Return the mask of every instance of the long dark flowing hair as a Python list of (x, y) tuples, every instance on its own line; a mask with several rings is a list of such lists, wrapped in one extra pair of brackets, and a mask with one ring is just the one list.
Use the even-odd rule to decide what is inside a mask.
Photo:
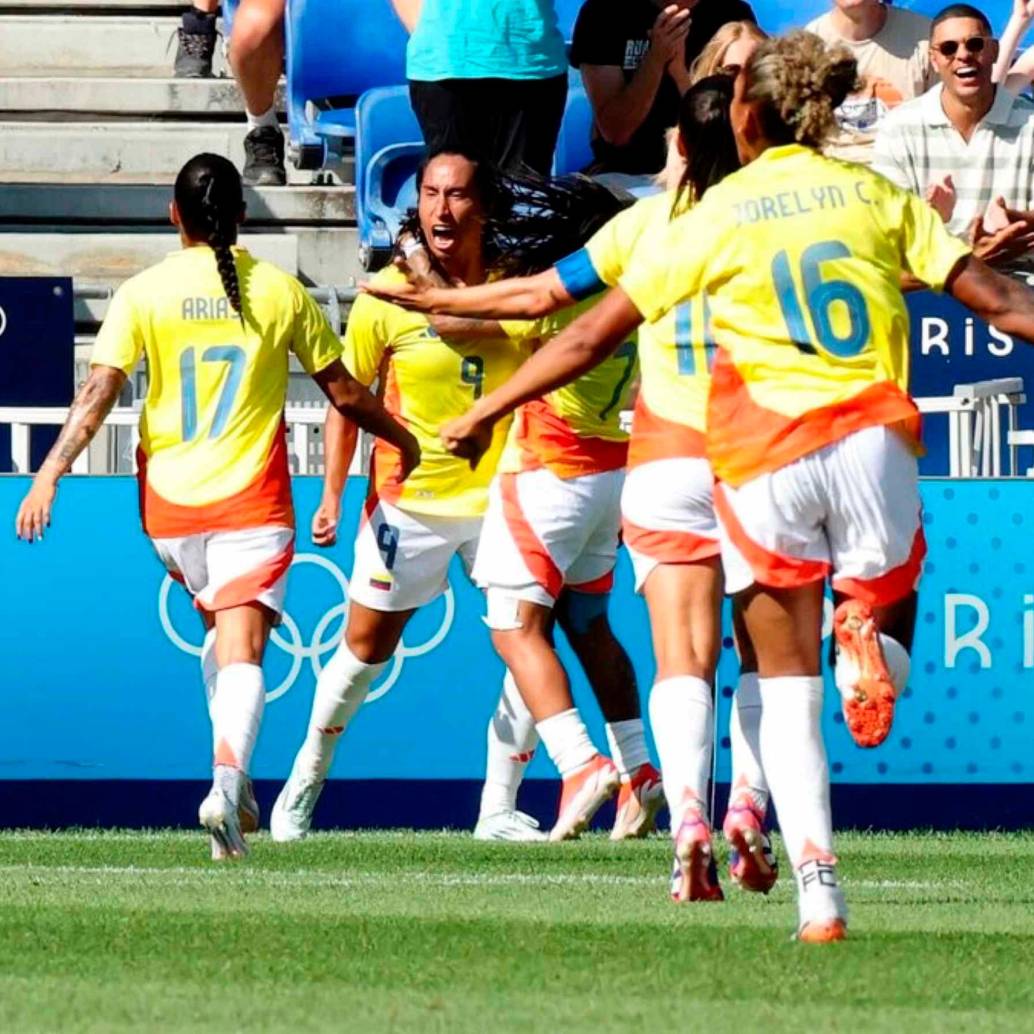
[[(602, 184), (579, 174), (546, 179), (528, 170), (521, 173), (504, 173), (469, 155), (461, 155), (475, 166), (474, 185), (481, 209), (483, 260), (491, 274), (503, 277), (531, 275), (549, 268), (562, 258), (581, 247), (607, 221), (634, 201), (629, 198), (620, 198)], [(408, 235), (418, 240), (423, 240), (417, 209), (409, 209), (401, 226), (400, 236)], [(416, 182), (418, 197), (426, 167), (437, 154), (424, 159), (417, 171)]]
[(174, 188), (174, 196), (184, 231), (191, 240), (204, 242), (212, 248), (222, 284), (230, 305), (244, 323), (240, 283), (231, 247), (237, 242), (238, 225), (244, 206), (241, 178), (235, 166), (223, 156), (203, 152), (189, 160), (178, 173)]
[(684, 200), (698, 201), (709, 188), (740, 168), (740, 164), (730, 118), (730, 109), (734, 88), (733, 77), (723, 74), (716, 74), (700, 80), (687, 90), (680, 103), (678, 129), (686, 157), (686, 167), (675, 193), (672, 215), (677, 213)]

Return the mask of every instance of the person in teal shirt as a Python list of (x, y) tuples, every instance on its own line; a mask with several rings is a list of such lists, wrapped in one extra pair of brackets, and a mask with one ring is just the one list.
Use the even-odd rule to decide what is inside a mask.
[(478, 156), (503, 169), (530, 168), (544, 175), (549, 174), (566, 100), (567, 86), (567, 57), (554, 0), (391, 0), (411, 35), (407, 50), (407, 72), (411, 101), (430, 153), (446, 150)]

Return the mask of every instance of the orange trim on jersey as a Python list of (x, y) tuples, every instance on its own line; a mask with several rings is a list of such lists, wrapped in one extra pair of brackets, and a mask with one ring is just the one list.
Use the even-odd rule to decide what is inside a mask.
[(793, 557), (768, 550), (750, 538), (736, 516), (732, 507), (725, 495), (723, 485), (715, 483), (714, 492), (714, 502), (715, 510), (730, 540), (750, 566), (756, 582), (761, 585), (773, 588), (794, 588), (810, 584), (826, 578), (830, 570), (829, 562)]
[(697, 458), (706, 457), (706, 443), (704, 435), (695, 428), (660, 417), (649, 409), (641, 392), (635, 404), (627, 465), (631, 468), (656, 460), (675, 458)]
[(622, 523), (623, 541), (628, 548), (661, 564), (679, 564), (696, 563), (717, 557), (721, 553), (718, 538), (710, 538), (687, 531), (646, 529), (625, 519)]
[(716, 476), (735, 487), (763, 473), (771, 472), (859, 430), (874, 426), (897, 425), (916, 450), (920, 448), (921, 418), (913, 400), (892, 382), (884, 381), (869, 385), (852, 398), (791, 417), (767, 409), (753, 400), (748, 387), (726, 350), (719, 348), (713, 370), (708, 410), (707, 452)]
[(614, 581), (614, 572), (612, 568), (610, 571), (599, 577), (590, 581), (578, 584), (574, 584), (567, 586), (572, 591), (586, 594), (597, 595), (609, 594), (612, 590)]
[(141, 516), (145, 532), (152, 538), (177, 538), (199, 533), (242, 530), (247, 528), (273, 525), (294, 528), (295, 524), (286, 441), (286, 425), (282, 422), (274, 435), (269, 454), (261, 471), (241, 492), (222, 500), (201, 506), (187, 506), (171, 502), (160, 496), (147, 480), (147, 457), (141, 448), (137, 453)]
[(834, 578), (833, 585), (834, 590), (873, 606), (885, 606), (896, 602), (906, 597), (916, 589), (927, 550), (924, 532), (921, 523), (916, 532), (909, 557), (904, 563), (881, 576), (871, 579)]
[(563, 590), (564, 580), (562, 573), (526, 518), (520, 505), (517, 488), (517, 474), (498, 474), (505, 521), (523, 559), (536, 582), (542, 586), (555, 601)]
[[(404, 485), (401, 475), (402, 469), (401, 453), (399, 449), (379, 437), (375, 442), (371, 461), (372, 475), (371, 479), (376, 496), (392, 503), (397, 503), (402, 496)], [(383, 398), (383, 406), (399, 423), (408, 428), (409, 422), (401, 415), (401, 397), (393, 364), (388, 362)]]
[(580, 434), (542, 398), (525, 404), (518, 415), (517, 443), (520, 449), (522, 471), (536, 470), (545, 467), (558, 477), (564, 479), (622, 469), (626, 463), (628, 451), (628, 439), (617, 441)]
[(205, 603), (195, 599), (195, 606), (198, 610), (212, 613), (257, 602), (262, 594), (274, 586), (290, 567), (295, 551), (294, 538), (290, 542), (281, 553), (250, 571), (232, 580), (217, 590), (210, 603)]

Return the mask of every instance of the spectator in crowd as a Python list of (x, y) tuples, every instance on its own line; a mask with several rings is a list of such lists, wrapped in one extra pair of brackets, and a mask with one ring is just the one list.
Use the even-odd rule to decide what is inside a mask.
[(936, 80), (929, 56), (930, 19), (917, 13), (892, 7), (888, 0), (834, 0), (830, 10), (807, 25), (808, 30), (820, 36), (827, 44), (844, 46), (857, 61), (862, 89), (850, 95), (836, 113), (840, 131), (826, 148), (826, 153), (850, 161), (870, 163), (876, 131), (887, 114), (903, 102), (912, 100), (930, 88)]
[[(245, 155), (242, 177), (244, 184), (263, 186), (286, 184), (285, 145), (275, 107), (275, 96), (284, 61), (284, 23), (285, 0), (242, 0), (234, 18), (229, 58), (244, 100), (248, 131), (244, 141)], [(216, 21), (221, 0), (193, 0), (193, 4), (182, 16), (173, 74), (179, 78), (211, 78), (216, 39)]]
[(1034, 79), (1034, 48), (1027, 49), (1013, 64), (1014, 56), (1023, 37), (1027, 35), (1034, 17), (1034, 0), (1013, 0), (1013, 11), (1001, 38), (999, 56), (995, 66), (993, 77), (996, 83), (1000, 83), (1016, 94), (1027, 88)]
[(691, 84), (690, 66), (719, 29), (728, 22), (757, 21), (749, 4), (740, 0), (632, 0), (586, 0), (574, 29), (571, 63), (580, 70), (594, 113), (593, 164), (589, 171), (650, 174), (659, 172), (665, 165), (665, 132), (676, 123), (680, 97)]
[(567, 59), (553, 0), (391, 0), (397, 13), (411, 34), (406, 57), (411, 102), (430, 152), (449, 151), (476, 154), (500, 168), (513, 170), (523, 166), (548, 176), (565, 107), (567, 88)]
[(245, 184), (261, 186), (284, 185), (287, 181), (284, 161), (285, 141), (277, 116), (275, 100), (277, 87), (284, 64), (284, 22), (285, 0), (241, 0), (233, 21), (229, 50), (229, 59), (244, 99), (248, 130), (244, 143), (245, 159), (242, 175)]
[(174, 76), (178, 78), (208, 78), (212, 76), (212, 67), (217, 35), (216, 30), (216, 21), (219, 9), (219, 0), (194, 0), (182, 15), (180, 27), (177, 32), (178, 42), (174, 63)]
[(1034, 104), (994, 84), (992, 76), (999, 49), (986, 15), (968, 4), (951, 4), (934, 18), (931, 31), (931, 57), (941, 83), (918, 99), (903, 104), (887, 116), (877, 133), (873, 167), (899, 186), (925, 196), (937, 208), (954, 234), (971, 238), (976, 256), (1013, 272), (1034, 273), (1034, 184)]

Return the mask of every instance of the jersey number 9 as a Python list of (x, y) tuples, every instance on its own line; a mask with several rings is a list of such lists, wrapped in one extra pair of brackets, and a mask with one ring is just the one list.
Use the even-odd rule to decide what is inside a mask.
[[(851, 252), (841, 241), (827, 241), (811, 245), (801, 254), (800, 277), (804, 287), (807, 306), (815, 336), (810, 333), (792, 274), (788, 255), (785, 250), (778, 253), (772, 262), (772, 273), (778, 298), (791, 339), (802, 352), (814, 354), (816, 343), (829, 353), (840, 358), (850, 358), (861, 352), (870, 340), (871, 324), (865, 299), (861, 291), (847, 280), (822, 280), (821, 266), (823, 262), (851, 257)], [(845, 333), (839, 335), (833, 325), (833, 306), (840, 302), (848, 317), (848, 326)]]
[[(243, 378), (246, 356), (244, 349), (238, 346), (211, 346), (201, 354), (201, 363), (226, 363), (228, 368), (228, 373), (217, 402), (208, 438), (218, 438), (225, 429)], [(196, 350), (191, 346), (180, 354), (182, 440), (187, 443), (197, 436), (198, 422)]]
[(479, 399), (483, 396), (484, 373), (485, 362), (481, 356), (464, 356), (461, 363), (461, 381), (473, 388), (473, 396), (475, 400)]

